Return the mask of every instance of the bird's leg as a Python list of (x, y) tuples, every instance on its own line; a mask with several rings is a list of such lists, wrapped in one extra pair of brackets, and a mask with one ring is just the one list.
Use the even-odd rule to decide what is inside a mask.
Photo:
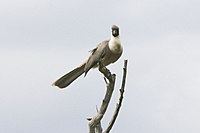
[(105, 65), (100, 61), (98, 64), (99, 64), (99, 71), (104, 74), (104, 75), (107, 79), (111, 79), (112, 77), (112, 75), (109, 69), (107, 69)]

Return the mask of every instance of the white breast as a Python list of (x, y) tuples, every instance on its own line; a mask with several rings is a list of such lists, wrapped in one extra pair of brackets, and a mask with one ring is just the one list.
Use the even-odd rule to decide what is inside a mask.
[(109, 49), (114, 53), (121, 53), (123, 49), (121, 43), (119, 36), (118, 37), (114, 37), (112, 36), (109, 42)]

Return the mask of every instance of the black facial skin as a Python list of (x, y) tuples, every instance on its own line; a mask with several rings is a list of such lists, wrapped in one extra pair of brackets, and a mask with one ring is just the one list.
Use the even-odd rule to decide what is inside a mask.
[(119, 36), (119, 29), (112, 29), (112, 35), (115, 37)]

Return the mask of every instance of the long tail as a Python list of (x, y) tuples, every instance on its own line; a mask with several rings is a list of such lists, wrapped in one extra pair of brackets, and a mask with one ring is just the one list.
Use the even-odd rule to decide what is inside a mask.
[(84, 73), (85, 62), (84, 64), (74, 69), (68, 73), (63, 76), (53, 83), (53, 85), (58, 87), (60, 88), (64, 88), (68, 86), (75, 80)]

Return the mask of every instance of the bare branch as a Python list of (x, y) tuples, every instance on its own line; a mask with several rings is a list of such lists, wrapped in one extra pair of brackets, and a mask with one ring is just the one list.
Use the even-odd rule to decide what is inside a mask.
[(89, 124), (89, 128), (90, 132), (88, 133), (95, 133), (95, 129), (99, 129), (97, 127), (97, 125), (100, 125), (100, 122), (104, 115), (106, 111), (112, 95), (114, 88), (116, 75), (115, 74), (111, 74), (109, 70), (105, 67), (104, 68), (100, 62), (100, 64), (99, 71), (104, 74), (104, 75), (108, 80), (109, 82), (106, 83), (107, 87), (106, 93), (104, 97), (104, 98), (100, 107), (100, 109), (94, 117), (90, 120)]
[(98, 125), (97, 123), (97, 126), (95, 128), (95, 133), (102, 133), (102, 129), (103, 131), (101, 124), (101, 123), (100, 121)]
[[(102, 133), (102, 129), (103, 131), (101, 124), (101, 120), (98, 125), (97, 123), (97, 126), (95, 128), (95, 133)], [(96, 108), (97, 114), (99, 111), (97, 105)]]
[[(114, 88), (116, 75), (111, 73), (106, 67), (102, 66), (101, 62), (99, 65), (99, 71), (104, 74), (105, 78), (104, 79), (107, 86), (106, 94), (105, 95), (99, 110), (97, 108), (97, 114), (92, 118), (88, 119), (89, 121), (89, 133), (102, 133), (101, 120), (103, 117), (106, 111), (110, 101)], [(121, 108), (123, 97), (125, 85), (127, 72), (127, 60), (125, 60), (124, 63), (123, 73), (122, 84), (120, 90), (120, 94), (119, 101), (116, 106), (114, 113), (110, 122), (109, 123), (108, 127), (106, 129), (103, 133), (109, 133), (113, 126), (119, 113), (120, 108)]]
[(122, 83), (120, 91), (119, 103), (116, 104), (116, 107), (113, 115), (111, 121), (110, 121), (108, 126), (104, 132), (102, 133), (109, 133), (113, 126), (119, 113), (120, 108), (121, 108), (123, 97), (125, 85), (127, 72), (127, 62), (129, 61), (125, 60), (124, 61), (123, 76)]

